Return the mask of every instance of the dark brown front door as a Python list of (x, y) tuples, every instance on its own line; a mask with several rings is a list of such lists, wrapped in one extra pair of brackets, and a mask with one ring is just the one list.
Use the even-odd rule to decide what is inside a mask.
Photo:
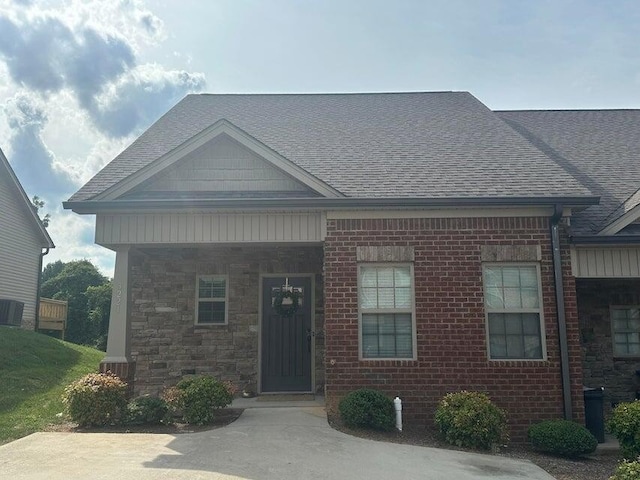
[[(263, 277), (262, 291), (263, 295), (262, 316), (262, 362), (261, 366), (262, 392), (311, 392), (312, 329), (311, 320), (311, 277)], [(299, 306), (296, 312), (291, 315), (279, 315), (273, 307), (274, 298), (277, 292), (288, 287), (294, 288), (299, 294)]]

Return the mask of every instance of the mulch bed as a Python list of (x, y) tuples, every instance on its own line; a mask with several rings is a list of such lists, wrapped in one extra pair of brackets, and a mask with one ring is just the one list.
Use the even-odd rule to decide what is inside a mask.
[[(619, 461), (619, 457), (616, 452), (588, 456), (578, 459), (570, 459), (549, 455), (534, 451), (527, 444), (510, 446), (497, 454), (480, 450), (475, 453), (498, 455), (523, 460), (528, 460), (542, 468), (558, 480), (608, 480), (613, 473)], [(419, 428), (404, 425), (402, 432), (393, 431), (385, 432), (348, 428), (337, 418), (330, 418), (329, 423), (335, 429), (354, 436), (373, 440), (428, 447), (464, 451), (470, 451), (450, 445), (443, 440), (435, 429)]]
[(211, 423), (204, 425), (195, 425), (176, 422), (171, 424), (149, 425), (113, 425), (101, 427), (80, 427), (76, 424), (72, 422), (65, 422), (58, 424), (53, 424), (48, 426), (44, 431), (55, 432), (90, 433), (136, 433), (159, 434), (179, 434), (192, 433), (210, 430), (223, 427), (235, 421), (242, 413), (244, 409), (234, 408), (226, 408), (218, 411), (214, 419)]

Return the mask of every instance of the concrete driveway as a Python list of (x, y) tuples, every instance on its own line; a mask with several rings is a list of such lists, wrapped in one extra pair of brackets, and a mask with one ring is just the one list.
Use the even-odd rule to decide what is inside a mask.
[(198, 433), (180, 435), (85, 433), (37, 433), (0, 447), (0, 477), (8, 479), (137, 479), (242, 479), (261, 480), (310, 479), (359, 479), (368, 480), (413, 479), (430, 480), (454, 479), (549, 480), (553, 478), (534, 464), (501, 457), (372, 441), (350, 436), (329, 428), (323, 407), (290, 407), (286, 408), (248, 408), (237, 421), (224, 428)]

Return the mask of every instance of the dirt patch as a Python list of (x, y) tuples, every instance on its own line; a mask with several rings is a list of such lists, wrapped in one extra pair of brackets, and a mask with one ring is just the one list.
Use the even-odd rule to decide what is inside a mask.
[[(542, 468), (558, 480), (608, 480), (615, 470), (620, 457), (615, 452), (598, 455), (592, 455), (577, 459), (568, 459), (549, 455), (534, 451), (526, 445), (516, 445), (508, 447), (497, 453), (478, 451), (478, 453), (497, 455), (524, 460), (528, 460)], [(451, 445), (444, 442), (435, 429), (408, 427), (403, 428), (402, 432), (393, 431), (389, 432), (380, 432), (346, 427), (338, 418), (330, 417), (329, 424), (335, 429), (351, 435), (372, 440), (390, 442), (435, 448), (441, 448), (462, 451), (469, 451)]]
[(176, 422), (171, 424), (149, 425), (113, 425), (101, 427), (80, 427), (75, 423), (67, 421), (57, 424), (52, 424), (47, 426), (43, 431), (54, 432), (91, 433), (138, 433), (161, 434), (179, 434), (192, 433), (210, 430), (223, 427), (235, 421), (242, 413), (244, 409), (232, 408), (226, 408), (218, 411), (214, 419), (211, 423), (204, 425), (194, 425)]

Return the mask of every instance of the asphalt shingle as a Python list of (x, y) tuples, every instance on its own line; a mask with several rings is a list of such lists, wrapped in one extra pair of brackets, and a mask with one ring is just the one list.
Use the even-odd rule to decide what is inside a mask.
[(180, 145), (223, 117), (269, 147), (348, 197), (367, 198), (404, 197), (425, 198), (590, 196), (591, 192), (565, 169), (529, 142), (468, 92), (437, 92), (432, 93), (247, 95), (189, 95), (154, 124), (74, 195), (69, 201), (89, 200)]
[(502, 111), (496, 113), (526, 138), (548, 155), (597, 195), (601, 197), (599, 205), (594, 205), (576, 214), (572, 222), (573, 232), (578, 235), (592, 235), (597, 233), (628, 210), (640, 204), (640, 110), (555, 110), (551, 111)]

